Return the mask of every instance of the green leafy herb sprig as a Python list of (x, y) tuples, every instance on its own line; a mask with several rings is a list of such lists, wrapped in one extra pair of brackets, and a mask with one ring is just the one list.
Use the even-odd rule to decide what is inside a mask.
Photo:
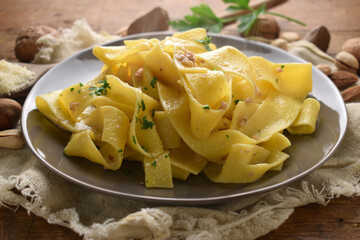
[(107, 95), (107, 88), (110, 89), (111, 89), (110, 85), (107, 81), (106, 79), (104, 80), (98, 80), (100, 81), (98, 82), (103, 84), (99, 87), (95, 86), (89, 87), (89, 90), (94, 92), (89, 94), (92, 94), (90, 95), (94, 94), (98, 96), (102, 95), (100, 94)]
[(226, 10), (231, 11), (245, 10), (250, 12), (244, 15), (231, 17), (218, 17), (213, 11), (207, 4), (201, 4), (197, 6), (191, 8), (193, 15), (186, 15), (183, 20), (173, 21), (169, 21), (168, 24), (179, 31), (183, 31), (198, 27), (205, 28), (207, 31), (217, 33), (221, 32), (222, 28), (227, 24), (235, 21), (239, 23), (238, 28), (238, 32), (247, 36), (250, 30), (258, 18), (260, 16), (265, 14), (272, 15), (283, 18), (301, 25), (306, 26), (306, 24), (302, 22), (278, 13), (271, 12), (266, 10), (266, 6), (264, 2), (259, 8), (255, 9), (249, 6), (249, 0), (223, 0), (223, 2), (230, 5)]

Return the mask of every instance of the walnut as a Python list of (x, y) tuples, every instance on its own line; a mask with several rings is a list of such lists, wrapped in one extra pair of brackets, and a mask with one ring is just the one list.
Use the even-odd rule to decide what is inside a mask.
[(258, 36), (269, 39), (275, 39), (279, 37), (280, 29), (280, 28), (275, 18), (271, 16), (265, 15), (261, 16), (259, 16), (252, 28), (250, 30), (248, 34), (248, 36)]
[(52, 34), (53, 36), (58, 37), (60, 36), (60, 32), (53, 28), (46, 26), (41, 25), (39, 26), (31, 26), (26, 29), (25, 29), (18, 34), (18, 36), (16, 40), (15, 50), (15, 54), (17, 58), (20, 62), (30, 62), (32, 61), (39, 50), (40, 46), (36, 42), (39, 38), (43, 36), (48, 34)]

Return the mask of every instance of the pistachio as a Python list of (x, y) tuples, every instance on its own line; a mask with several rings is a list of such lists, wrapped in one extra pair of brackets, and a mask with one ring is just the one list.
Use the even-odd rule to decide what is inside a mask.
[(337, 71), (339, 72), (335, 72), (329, 76), (330, 78), (338, 88), (343, 88), (349, 86), (353, 84), (358, 80), (358, 76), (355, 74), (350, 72), (344, 71)]
[(12, 129), (8, 130), (0, 131), (0, 146), (1, 148), (16, 149), (22, 148), (24, 146), (24, 142), (21, 131), (20, 129)]
[(329, 76), (331, 73), (331, 67), (327, 64), (319, 64), (315, 66), (326, 75)]
[(330, 40), (330, 34), (328, 30), (325, 26), (319, 26), (315, 28), (304, 37), (304, 39), (312, 43), (318, 47), (320, 49), (325, 52), (326, 52), (329, 46)]
[(0, 98), (0, 130), (10, 129), (15, 127), (20, 118), (20, 116), (22, 108), (20, 104), (14, 100), (13, 99), (5, 98)]
[(282, 38), (278, 38), (274, 40), (271, 43), (271, 45), (275, 46), (284, 50), (287, 50), (287, 41)]
[(293, 42), (301, 39), (301, 37), (298, 33), (294, 32), (284, 32), (280, 34), (280, 38), (282, 38), (286, 40), (288, 42)]
[(339, 70), (343, 70), (348, 71), (354, 73), (358, 70), (359, 66), (359, 63), (355, 57), (351, 54), (347, 52), (343, 51), (342, 51), (338, 53), (335, 58), (335, 64)]

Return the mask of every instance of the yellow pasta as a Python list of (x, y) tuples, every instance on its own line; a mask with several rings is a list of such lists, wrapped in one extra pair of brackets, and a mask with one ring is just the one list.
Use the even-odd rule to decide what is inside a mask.
[(145, 175), (144, 183), (147, 188), (173, 188), (173, 178), (185, 181), (191, 174), (196, 175), (202, 172), (213, 182), (226, 183), (248, 183), (258, 180), (268, 171), (281, 171), (284, 167), (283, 162), (291, 156), (283, 152), (291, 143), (285, 134), (310, 134), (314, 132), (320, 105), (316, 99), (306, 97), (312, 88), (311, 63), (273, 63), (261, 57), (248, 57), (233, 46), (216, 47), (203, 29), (199, 28), (167, 36), (164, 40), (152, 39), (125, 40), (123, 46), (95, 46), (92, 53), (105, 64), (97, 77), (85, 83), (77, 83), (64, 89), (36, 97), (36, 105), (40, 112), (58, 126), (73, 133), (64, 151), (65, 155), (82, 157), (102, 166), (106, 169), (118, 170), (126, 160), (141, 162)]

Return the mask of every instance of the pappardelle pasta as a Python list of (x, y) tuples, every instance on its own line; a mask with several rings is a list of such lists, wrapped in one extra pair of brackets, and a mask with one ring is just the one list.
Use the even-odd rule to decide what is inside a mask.
[(284, 162), (290, 156), (282, 151), (292, 144), (283, 133), (284, 129), (293, 134), (310, 134), (314, 132), (320, 105), (316, 99), (306, 97), (312, 88), (311, 63), (273, 63), (261, 57), (248, 57), (234, 47), (226, 46), (218, 48), (210, 41), (204, 29), (195, 29), (177, 33), (162, 40), (152, 39), (124, 40), (124, 46), (95, 46), (92, 53), (105, 64), (96, 78), (86, 83), (78, 83), (65, 89), (38, 96), (36, 102), (38, 110), (56, 125), (73, 133), (64, 151), (65, 155), (83, 157), (91, 161), (103, 165), (104, 169), (116, 170), (120, 168), (124, 160), (141, 162), (145, 173), (145, 184), (147, 188), (173, 188), (173, 178), (186, 180), (190, 174), (198, 175), (201, 171), (212, 181), (218, 183), (248, 183), (258, 180), (268, 171), (281, 171)]

